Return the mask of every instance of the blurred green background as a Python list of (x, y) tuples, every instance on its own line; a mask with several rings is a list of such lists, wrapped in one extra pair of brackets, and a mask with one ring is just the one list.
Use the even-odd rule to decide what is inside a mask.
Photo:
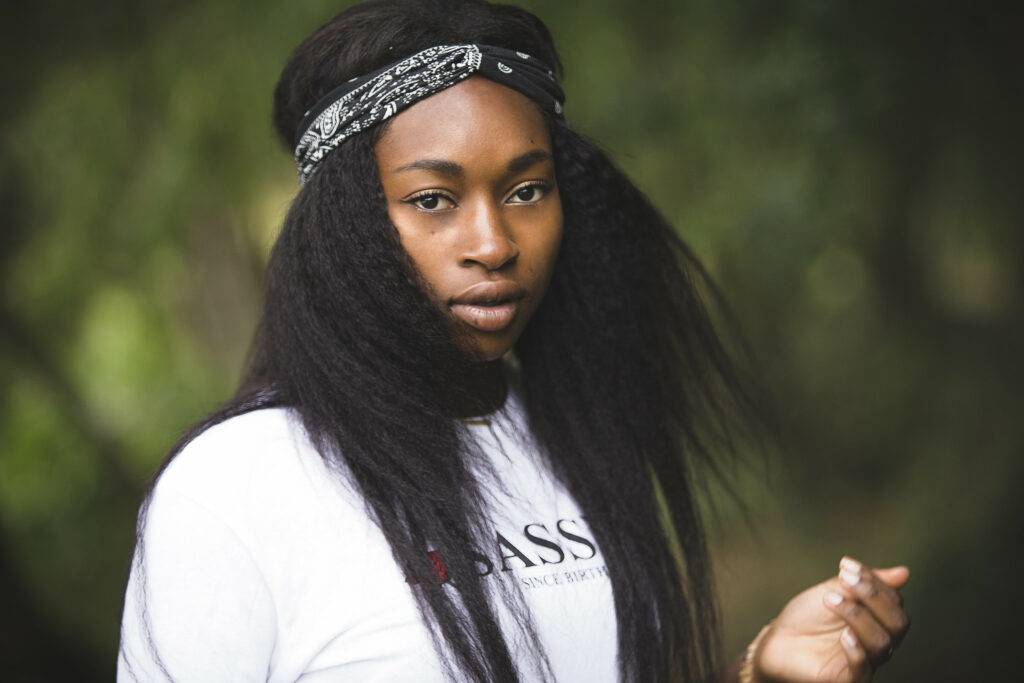
[[(738, 473), (740, 490), (757, 518), (756, 535), (730, 507), (712, 531), (729, 652), (734, 655), (794, 594), (833, 573), (843, 553), (877, 566), (908, 564), (913, 575), (903, 593), (914, 624), (898, 656), (878, 676), (889, 681), (994, 681), (1014, 678), (1021, 559), (1024, 349), (1022, 58), (1016, 16), (1000, 3), (762, 1), (523, 2), (548, 22), (565, 57), (568, 119), (604, 145), (673, 221), (722, 285), (762, 362), (778, 403), (787, 443), (769, 477), (747, 469)], [(271, 90), (292, 47), (346, 4), (319, 0), (187, 2), (111, 0), (102, 4), (22, 1), (4, 4), (2, 77), (0, 384), (0, 662), (4, 681), (112, 680), (135, 514), (146, 479), (180, 432), (231, 392), (255, 321), (265, 260), (296, 183), (292, 162), (271, 135)]]

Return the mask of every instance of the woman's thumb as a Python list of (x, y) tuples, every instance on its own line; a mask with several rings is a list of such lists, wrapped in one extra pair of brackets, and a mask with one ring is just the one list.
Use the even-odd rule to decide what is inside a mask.
[(878, 577), (880, 579), (892, 588), (900, 588), (908, 582), (910, 573), (908, 567), (901, 565), (896, 567), (884, 568), (877, 568), (873, 570)]

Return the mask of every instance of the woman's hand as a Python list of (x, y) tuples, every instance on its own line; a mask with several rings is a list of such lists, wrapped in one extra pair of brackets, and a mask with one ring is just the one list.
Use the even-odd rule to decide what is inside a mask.
[(754, 680), (760, 683), (864, 683), (871, 680), (874, 670), (889, 660), (909, 628), (910, 620), (903, 608), (899, 589), (909, 580), (909, 570), (903, 566), (873, 570), (848, 557), (841, 559), (839, 575), (812, 587), (795, 596), (775, 619), (761, 641), (754, 660)]

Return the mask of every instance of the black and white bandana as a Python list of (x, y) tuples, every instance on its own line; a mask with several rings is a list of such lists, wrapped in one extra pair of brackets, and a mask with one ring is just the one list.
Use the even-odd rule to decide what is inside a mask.
[(562, 117), (565, 96), (551, 68), (526, 53), (488, 45), (466, 44), (434, 46), (366, 75), (354, 78), (333, 90), (308, 111), (299, 127), (302, 132), (294, 152), (299, 174), (300, 185), (306, 182), (322, 159), (345, 139), (390, 117), (419, 100), (453, 85), (475, 73), (517, 90), (535, 101), (557, 117)]

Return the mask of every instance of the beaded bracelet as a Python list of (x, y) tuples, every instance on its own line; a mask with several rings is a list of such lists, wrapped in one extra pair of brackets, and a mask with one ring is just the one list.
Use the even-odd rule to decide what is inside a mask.
[(754, 661), (757, 649), (764, 636), (771, 626), (774, 620), (767, 623), (748, 646), (739, 672), (739, 683), (753, 683)]

